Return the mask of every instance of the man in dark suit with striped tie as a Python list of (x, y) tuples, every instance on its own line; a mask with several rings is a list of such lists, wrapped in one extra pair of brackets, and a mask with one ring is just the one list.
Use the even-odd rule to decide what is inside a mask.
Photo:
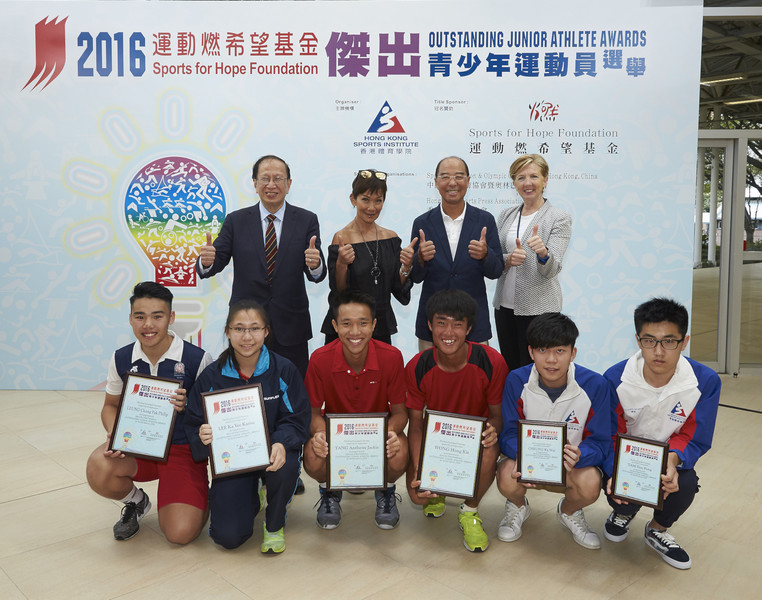
[(289, 166), (280, 157), (266, 154), (254, 163), (252, 177), (260, 200), (258, 204), (232, 212), (226, 217), (219, 234), (212, 244), (211, 235), (207, 235), (207, 244), (199, 249), (198, 273), (203, 279), (224, 270), (232, 257), (234, 265), (234, 277), (230, 305), (241, 299), (254, 299), (264, 307), (271, 319), (271, 334), (267, 348), (293, 361), (304, 377), (308, 362), (308, 342), (312, 334), (305, 280), (317, 283), (325, 278), (327, 270), (321, 248), (318, 218), (313, 212), (288, 204), (285, 200), (292, 183)]

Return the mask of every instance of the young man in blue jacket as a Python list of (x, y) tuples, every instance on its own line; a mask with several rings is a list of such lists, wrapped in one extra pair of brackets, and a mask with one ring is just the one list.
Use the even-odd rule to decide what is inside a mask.
[[(507, 378), (502, 401), (503, 427), (499, 440), (501, 450), (506, 457), (498, 466), (497, 475), (498, 489), (506, 498), (505, 513), (498, 530), (498, 538), (509, 543), (521, 538), (523, 522), (532, 514), (525, 494), (527, 489), (535, 487), (564, 493), (557, 506), (557, 516), (561, 524), (571, 531), (575, 542), (588, 549), (600, 549), (600, 538), (585, 520), (583, 508), (594, 503), (600, 495), (603, 471), (611, 450), (611, 387), (601, 375), (574, 363), (578, 330), (571, 318), (559, 313), (546, 313), (533, 320), (527, 331), (530, 355), (535, 363), (512, 371)], [(521, 474), (517, 469), (518, 423), (519, 419), (565, 422), (567, 426), (567, 443), (564, 448), (564, 467), (567, 472), (565, 490), (555, 486), (536, 485), (517, 481)]]

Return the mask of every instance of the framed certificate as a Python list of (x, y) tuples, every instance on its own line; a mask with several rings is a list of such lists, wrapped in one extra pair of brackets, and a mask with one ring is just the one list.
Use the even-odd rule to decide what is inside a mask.
[(212, 429), (212, 441), (210, 445), (210, 462), (213, 479), (262, 469), (270, 465), (270, 455), (271, 447), (261, 384), (249, 385), (201, 394), (205, 421)]
[(612, 479), (612, 496), (620, 500), (661, 510), (663, 498), (661, 476), (666, 473), (669, 447), (667, 443), (631, 436), (617, 434), (614, 468)]
[(377, 490), (386, 488), (386, 446), (388, 427), (388, 413), (370, 413), (368, 414), (326, 414), (326, 438), (329, 448), (327, 460), (327, 476), (326, 489), (331, 490)]
[(438, 494), (466, 499), (476, 497), (482, 457), (482, 435), (486, 421), (485, 417), (477, 417), (427, 410), (424, 423), (418, 472), (417, 477), (421, 481), (420, 490)]
[(127, 373), (124, 378), (124, 384), (108, 449), (146, 460), (164, 461), (168, 459), (173, 430), (177, 414), (171, 396), (184, 385), (182, 380), (163, 378), (135, 373)]
[(565, 422), (518, 420), (518, 439), (517, 469), (521, 475), (518, 481), (534, 484), (566, 486), (566, 472), (563, 461), (563, 455), (564, 447), (567, 441), (567, 431)]

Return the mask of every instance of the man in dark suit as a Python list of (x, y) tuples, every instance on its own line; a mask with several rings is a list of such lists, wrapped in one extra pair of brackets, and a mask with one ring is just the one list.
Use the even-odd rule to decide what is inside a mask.
[(484, 278), (497, 279), (503, 271), (504, 263), (494, 218), (491, 213), (466, 204), (465, 198), (470, 182), (469, 171), (465, 161), (457, 157), (448, 157), (440, 160), (435, 172), (435, 183), (442, 199), (441, 205), (417, 217), (412, 228), (411, 239), (418, 238), (417, 260), (413, 262), (411, 278), (414, 283), (423, 282), (416, 322), (416, 334), (421, 352), (432, 346), (432, 339), (426, 316), (425, 306), (429, 298), (438, 290), (454, 288), (467, 292), (477, 301), (478, 309), (473, 326), (468, 336), (468, 341), (487, 342), (492, 336)]
[(308, 362), (308, 341), (312, 336), (308, 299), (304, 279), (317, 283), (325, 278), (327, 271), (320, 247), (320, 234), (317, 216), (313, 213), (285, 202), (291, 183), (290, 168), (281, 158), (267, 154), (256, 161), (253, 167), (252, 176), (260, 200), (258, 204), (232, 212), (226, 218), (219, 234), (212, 245), (211, 235), (207, 234), (207, 245), (199, 247), (199, 258), (196, 267), (201, 278), (208, 278), (222, 271), (233, 257), (234, 277), (230, 305), (241, 299), (254, 299), (264, 307), (271, 319), (271, 335), (268, 348), (292, 361), (304, 377)]

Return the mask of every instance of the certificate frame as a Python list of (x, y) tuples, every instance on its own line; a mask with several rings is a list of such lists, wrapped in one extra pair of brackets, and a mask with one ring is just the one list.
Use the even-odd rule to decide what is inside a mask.
[(420, 490), (433, 492), (440, 495), (466, 499), (474, 498), (477, 494), (483, 454), (482, 436), (488, 418), (430, 410), (426, 410), (424, 420), (417, 478), (421, 481)]
[(327, 474), (326, 489), (330, 491), (353, 490), (351, 491), (382, 490), (387, 488), (386, 474), (387, 466), (386, 444), (388, 433), (388, 413), (368, 413), (340, 414), (324, 414), (326, 425), (326, 438), (329, 448), (326, 464)]
[(661, 476), (666, 474), (669, 447), (667, 443), (640, 437), (623, 434), (617, 434), (612, 479), (612, 497), (627, 502), (661, 510), (663, 503)]
[(518, 437), (516, 469), (521, 475), (517, 481), (524, 483), (549, 486), (566, 487), (566, 471), (563, 460), (563, 453), (567, 440), (567, 426), (566, 422), (556, 421), (518, 420)]
[(202, 393), (201, 397), (205, 423), (212, 427), (212, 441), (209, 446), (210, 465), (213, 479), (262, 470), (270, 465), (271, 444), (262, 388), (260, 383), (240, 386)]
[(163, 462), (168, 460), (174, 428), (178, 412), (170, 401), (173, 394), (184, 385), (182, 380), (155, 376), (138, 373), (126, 373), (123, 378), (123, 386), (107, 450), (142, 459)]

